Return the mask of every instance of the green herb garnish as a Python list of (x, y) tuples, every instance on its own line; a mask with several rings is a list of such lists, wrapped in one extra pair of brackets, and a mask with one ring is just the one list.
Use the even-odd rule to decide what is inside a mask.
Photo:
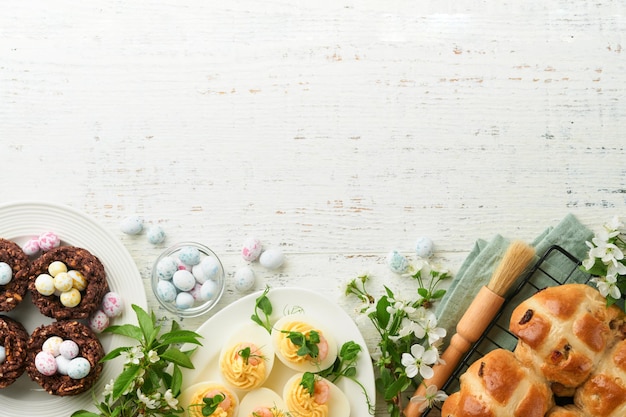
[[(263, 293), (256, 299), (254, 308), (254, 312), (251, 317), (252, 320), (264, 328), (271, 334), (272, 327), (270, 319), (273, 309), (270, 300), (266, 297), (270, 289), (267, 286)], [(260, 318), (262, 314), (263, 318)]]
[(318, 332), (312, 329), (306, 336), (304, 333), (285, 330), (281, 330), (281, 332), (287, 334), (287, 338), (298, 348), (297, 352), (298, 356), (309, 356), (312, 358), (317, 358), (319, 355), (319, 349), (318, 345), (320, 342), (320, 336)]

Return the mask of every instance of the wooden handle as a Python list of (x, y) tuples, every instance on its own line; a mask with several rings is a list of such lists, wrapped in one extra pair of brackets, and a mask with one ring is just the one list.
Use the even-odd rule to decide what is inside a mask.
[[(485, 286), (483, 286), (462, 317), (456, 327), (456, 332), (451, 339), (449, 345), (440, 357), (446, 362), (442, 364), (438, 364), (433, 367), (434, 376), (421, 384), (415, 392), (414, 396), (424, 396), (426, 387), (430, 385), (435, 385), (439, 390), (452, 374), (457, 365), (473, 343), (477, 341), (485, 330), (504, 302), (504, 298), (494, 292)], [(405, 417), (416, 417), (419, 413), (421, 402), (409, 402), (404, 411)]]

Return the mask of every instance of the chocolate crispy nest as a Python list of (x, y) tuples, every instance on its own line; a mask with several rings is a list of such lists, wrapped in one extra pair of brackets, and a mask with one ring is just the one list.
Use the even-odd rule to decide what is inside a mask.
[(4, 262), (11, 266), (13, 275), (11, 282), (5, 285), (0, 285), (0, 311), (8, 312), (14, 309), (23, 299), (27, 289), (28, 279), (29, 275), (30, 261), (28, 257), (23, 251), (20, 246), (14, 242), (0, 238), (0, 262)]
[[(61, 246), (46, 252), (32, 263), (28, 280), (28, 288), (31, 294), (33, 303), (40, 311), (44, 315), (58, 320), (71, 319), (86, 319), (99, 308), (103, 297), (109, 290), (103, 265), (98, 258), (85, 249), (73, 246)], [(48, 266), (55, 261), (61, 261), (67, 266), (68, 270), (77, 270), (83, 274), (87, 282), (86, 290), (80, 292), (82, 297), (80, 303), (74, 307), (65, 307), (60, 301), (59, 297), (54, 295), (46, 296), (39, 293), (35, 286), (35, 280), (40, 274), (48, 273)]]
[(27, 347), (29, 336), (23, 325), (15, 320), (4, 315), (0, 315), (0, 345), (5, 346), (6, 359), (0, 366), (0, 388), (6, 388), (18, 379), (23, 373), (26, 367)]
[[(36, 382), (50, 394), (61, 396), (77, 395), (90, 389), (97, 380), (104, 366), (100, 361), (104, 356), (104, 350), (97, 336), (85, 325), (75, 320), (63, 320), (39, 327), (33, 331), (28, 342), (26, 371), (32, 380)], [(58, 336), (64, 339), (71, 339), (79, 345), (79, 355), (85, 358), (90, 362), (91, 370), (87, 377), (75, 380), (66, 375), (57, 374), (50, 376), (45, 376), (36, 369), (35, 362), (35, 356), (41, 351), (43, 343), (52, 336)]]

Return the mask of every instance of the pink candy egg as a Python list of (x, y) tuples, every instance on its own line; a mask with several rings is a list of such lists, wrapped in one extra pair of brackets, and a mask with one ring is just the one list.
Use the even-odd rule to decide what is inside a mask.
[(33, 256), (40, 252), (40, 247), (38, 238), (32, 238), (26, 242), (22, 249), (24, 253), (28, 256)]
[(42, 251), (48, 251), (59, 246), (60, 246), (60, 239), (55, 233), (51, 232), (45, 232), (38, 236), (38, 242), (39, 246)]
[(253, 237), (249, 237), (244, 241), (241, 253), (242, 257), (245, 261), (252, 262), (256, 260), (260, 255), (262, 250), (262, 246), (261, 241)]
[(122, 297), (118, 293), (114, 292), (110, 292), (105, 294), (102, 301), (102, 311), (109, 317), (116, 317), (122, 314), (124, 307), (124, 303)]
[(69, 360), (74, 358), (78, 356), (79, 352), (79, 346), (72, 340), (64, 340), (59, 347), (59, 351), (60, 355)]
[(89, 326), (91, 330), (98, 334), (105, 330), (109, 325), (109, 318), (102, 310), (98, 310), (93, 313), (89, 319)]
[(35, 358), (35, 365), (37, 370), (42, 374), (46, 376), (50, 376), (55, 374), (57, 370), (57, 364), (55, 358), (50, 352), (40, 351)]

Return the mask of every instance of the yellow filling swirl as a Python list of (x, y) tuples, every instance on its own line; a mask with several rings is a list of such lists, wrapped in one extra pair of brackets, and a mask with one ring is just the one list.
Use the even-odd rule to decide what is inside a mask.
[(297, 351), (300, 347), (296, 345), (287, 337), (289, 333), (282, 333), (282, 331), (303, 333), (307, 338), (312, 330), (319, 332), (320, 338), (322, 335), (321, 331), (304, 322), (293, 321), (285, 324), (281, 330), (281, 333), (278, 340), (278, 347), (284, 358), (290, 362), (296, 364), (311, 363), (318, 363), (319, 359), (310, 357), (309, 355), (303, 356), (298, 355)]
[(221, 371), (225, 379), (231, 384), (239, 389), (248, 390), (262, 385), (265, 380), (266, 372), (266, 366), (264, 358), (261, 356), (261, 352), (257, 347), (252, 347), (251, 356), (247, 361), (240, 355), (240, 351), (247, 346), (241, 344), (237, 344), (229, 349), (223, 356), (220, 366)]
[(294, 383), (289, 391), (286, 400), (285, 398), (286, 404), (289, 410), (294, 416), (303, 417), (328, 417), (328, 405), (324, 404), (318, 404), (310, 394), (307, 389), (300, 384), (300, 379), (297, 379)]
[[(188, 409), (188, 417), (203, 417), (202, 410), (204, 404), (203, 399), (206, 393), (212, 389), (206, 389), (206, 388), (196, 392), (193, 396), (190, 403), (191, 404)], [(218, 406), (210, 417), (234, 417), (234, 408), (235, 400), (230, 392), (223, 389), (219, 391), (224, 395), (229, 397), (231, 406), (226, 410), (225, 410)]]

